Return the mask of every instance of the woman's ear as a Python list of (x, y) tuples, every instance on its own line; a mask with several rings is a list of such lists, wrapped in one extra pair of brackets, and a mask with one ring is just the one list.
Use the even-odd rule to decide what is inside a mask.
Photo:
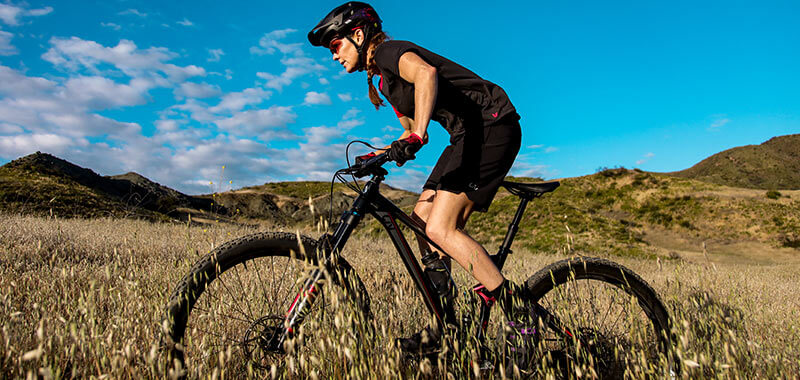
[(365, 36), (363, 31), (361, 28), (357, 29), (356, 29), (353, 36), (353, 40), (360, 46), (364, 43)]

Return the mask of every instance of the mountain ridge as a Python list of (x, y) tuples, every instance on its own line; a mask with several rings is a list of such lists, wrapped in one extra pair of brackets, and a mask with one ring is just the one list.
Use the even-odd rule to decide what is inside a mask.
[(758, 145), (748, 145), (732, 148), (712, 155), (689, 168), (681, 171), (666, 173), (677, 177), (694, 179), (726, 186), (770, 190), (795, 190), (800, 189), (800, 133), (774, 137)]

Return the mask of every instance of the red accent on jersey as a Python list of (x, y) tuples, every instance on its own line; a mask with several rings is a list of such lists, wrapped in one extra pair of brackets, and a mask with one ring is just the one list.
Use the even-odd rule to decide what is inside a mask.
[[(406, 116), (401, 113), (392, 105), (392, 107), (397, 117), (400, 118)], [(379, 75), (379, 90), (382, 90), (383, 82), (382, 76)]]

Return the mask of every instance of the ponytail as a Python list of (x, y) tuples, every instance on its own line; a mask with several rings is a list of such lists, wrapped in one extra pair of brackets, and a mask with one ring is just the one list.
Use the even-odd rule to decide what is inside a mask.
[[(374, 85), (373, 80), (373, 76), (380, 73), (380, 72), (375, 62), (373, 57), (367, 57), (367, 68), (368, 78), (367, 76), (368, 84), (368, 92), (371, 103), (375, 106), (376, 110), (385, 105), (379, 94), (378, 90)], [(374, 55), (374, 51), (378, 46), (390, 37), (381, 31), (371, 38), (370, 44)]]

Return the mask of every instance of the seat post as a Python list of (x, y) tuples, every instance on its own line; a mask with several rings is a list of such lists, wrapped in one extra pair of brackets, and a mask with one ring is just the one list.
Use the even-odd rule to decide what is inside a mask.
[(518, 227), (528, 203), (532, 198), (521, 196), (520, 204), (512, 221), (509, 226), (503, 242), (500, 247), (498, 253), (492, 257), (492, 258), (496, 265), (501, 271), (507, 257), (512, 251), (510, 248), (518, 229)]

